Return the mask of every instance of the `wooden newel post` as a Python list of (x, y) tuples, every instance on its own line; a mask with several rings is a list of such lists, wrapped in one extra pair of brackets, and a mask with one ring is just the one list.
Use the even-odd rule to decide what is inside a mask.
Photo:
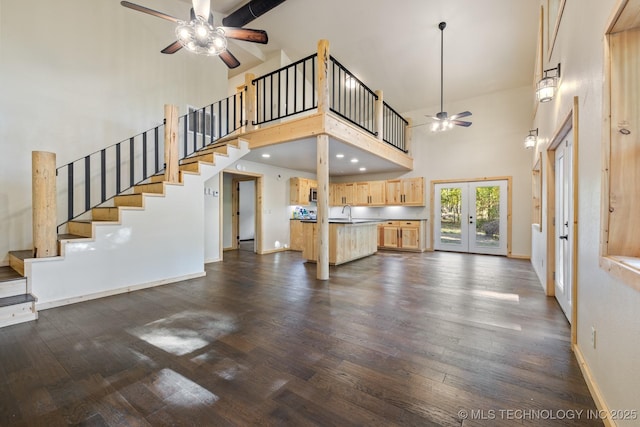
[(164, 109), (165, 118), (164, 137), (165, 165), (165, 181), (175, 183), (179, 182), (179, 162), (178, 139), (178, 108), (177, 106), (165, 104)]
[(247, 89), (245, 93), (246, 98), (245, 101), (245, 114), (244, 118), (246, 121), (246, 131), (250, 131), (255, 129), (257, 125), (253, 125), (256, 120), (256, 88), (252, 83), (255, 78), (255, 74), (247, 73), (245, 75), (245, 84)]
[(382, 140), (383, 138), (384, 124), (383, 115), (384, 117), (383, 98), (383, 92), (380, 90), (375, 91), (377, 98), (374, 105), (375, 111), (374, 124), (374, 128), (377, 134), (377, 139)]
[(413, 134), (413, 122), (411, 118), (407, 119), (408, 124), (405, 127), (404, 134), (405, 150), (410, 151), (411, 149), (411, 145)]
[(56, 157), (55, 153), (36, 151), (32, 151), (32, 210), (33, 232), (33, 256), (38, 258), (45, 257), (57, 256), (57, 224), (56, 189)]
[(317, 66), (318, 70), (318, 113), (327, 113), (330, 109), (330, 101), (329, 78), (328, 74), (329, 70), (329, 63), (330, 57), (329, 44), (328, 40), (320, 40), (318, 43), (318, 62)]

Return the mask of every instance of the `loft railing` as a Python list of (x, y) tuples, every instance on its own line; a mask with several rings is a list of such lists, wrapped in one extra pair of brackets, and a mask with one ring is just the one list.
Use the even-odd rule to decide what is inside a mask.
[(408, 124), (407, 120), (406, 120), (384, 101), (383, 104), (383, 141), (407, 153), (405, 138), (405, 131)]
[(256, 119), (252, 124), (257, 125), (267, 123), (317, 108), (316, 71), (317, 54), (314, 54), (255, 79), (251, 82), (256, 88)]
[(332, 56), (330, 57), (331, 67), (329, 68), (330, 76), (330, 89), (331, 111), (373, 135), (377, 136), (375, 129), (375, 103), (378, 98), (376, 94), (350, 72)]
[[(409, 123), (387, 104), (382, 102), (382, 126), (376, 126), (376, 103), (380, 101), (379, 96), (333, 57), (329, 56), (330, 64), (327, 71), (330, 110), (344, 119), (406, 153), (405, 129)], [(255, 90), (255, 120), (251, 120), (254, 125), (261, 125), (318, 108), (318, 81), (317, 62), (318, 54), (314, 54), (298, 61), (252, 80)], [(382, 135), (377, 134), (381, 127)]]
[[(164, 147), (164, 123), (151, 129), (56, 168), (58, 199), (58, 232), (62, 225), (78, 217), (165, 169)], [(179, 160), (184, 158), (234, 132), (244, 125), (244, 92), (239, 92), (229, 97), (199, 109), (192, 110), (179, 118)]]

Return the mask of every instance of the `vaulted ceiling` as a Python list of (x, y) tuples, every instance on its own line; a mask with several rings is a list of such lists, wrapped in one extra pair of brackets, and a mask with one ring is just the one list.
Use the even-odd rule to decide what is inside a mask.
[[(447, 101), (457, 101), (500, 90), (520, 87), (532, 83), (540, 2), (536, 0), (325, 0), (288, 0), (246, 26), (267, 30), (270, 44), (262, 46), (239, 42), (234, 44), (233, 51), (243, 64), (232, 73), (241, 73), (260, 62), (260, 58), (250, 53), (257, 48), (265, 55), (283, 49), (293, 61), (316, 51), (317, 40), (329, 39), (331, 54), (371, 88), (384, 90), (384, 99), (400, 113), (437, 105), (440, 101), (440, 37), (439, 22), (446, 21), (447, 25), (444, 34), (444, 90), (445, 108)], [(212, 0), (212, 9), (217, 12), (217, 21), (246, 2), (235, 0)]]

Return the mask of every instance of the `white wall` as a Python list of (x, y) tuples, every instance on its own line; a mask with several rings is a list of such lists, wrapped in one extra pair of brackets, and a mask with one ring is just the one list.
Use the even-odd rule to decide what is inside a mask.
[[(572, 107), (574, 95), (579, 97), (579, 110), (578, 249), (578, 291), (577, 324), (578, 346), (609, 409), (639, 409), (637, 386), (640, 382), (640, 369), (636, 357), (640, 352), (640, 293), (615, 279), (599, 267), (601, 188), (603, 103), (604, 35), (607, 22), (612, 13), (616, 0), (567, 1), (552, 58), (544, 68), (555, 67), (559, 61), (562, 65), (562, 76), (559, 94), (555, 100), (538, 108), (535, 127), (539, 127), (541, 136), (538, 151), (546, 149), (546, 145), (557, 130)], [(597, 347), (593, 349), (590, 338), (592, 325), (597, 330)], [(617, 421), (618, 426), (638, 426), (637, 420)], [(545, 236), (548, 218), (543, 217), (543, 227)], [(543, 170), (549, 166), (543, 163)]]
[[(178, 104), (183, 115), (186, 104), (199, 106), (227, 97), (227, 69), (219, 59), (186, 54), (182, 51), (172, 55), (163, 55), (159, 51), (175, 39), (172, 23), (122, 7), (119, 2), (108, 0), (58, 0), (54, 1), (36, 0), (32, 1), (2, 1), (0, 20), (0, 79), (3, 83), (0, 101), (0, 263), (7, 264), (7, 251), (32, 248), (31, 205), (31, 150), (51, 151), (57, 153), (57, 164), (61, 165), (162, 123), (164, 103)], [(180, 17), (188, 17), (189, 5), (177, 0), (157, 0), (152, 8)]]
[(239, 185), (239, 236), (240, 240), (245, 240), (254, 239), (255, 235), (256, 207), (255, 199), (256, 195), (256, 188), (255, 181), (241, 181)]
[(349, 177), (341, 177), (339, 181), (356, 181), (370, 179), (385, 179), (402, 176), (408, 177), (425, 176), (427, 204), (424, 208), (356, 208), (353, 216), (366, 217), (430, 219), (430, 196), (432, 180), (457, 179), (474, 179), (486, 177), (509, 176), (513, 177), (512, 202), (512, 255), (527, 257), (531, 255), (531, 171), (530, 152), (523, 147), (523, 140), (530, 129), (533, 111), (532, 87), (519, 88), (498, 92), (445, 105), (450, 114), (468, 110), (474, 114), (467, 119), (474, 123), (468, 128), (457, 127), (445, 133), (432, 133), (427, 124), (431, 122), (424, 115), (434, 115), (440, 108), (436, 106), (403, 114), (404, 117), (411, 118), (414, 124), (410, 153), (414, 158), (414, 170), (403, 175), (360, 175)]
[(220, 220), (222, 186), (221, 183), (220, 173), (205, 182), (204, 186), (205, 190), (204, 199), (204, 263), (219, 261), (222, 259), (222, 250), (220, 246), (221, 239), (220, 236), (221, 231)]

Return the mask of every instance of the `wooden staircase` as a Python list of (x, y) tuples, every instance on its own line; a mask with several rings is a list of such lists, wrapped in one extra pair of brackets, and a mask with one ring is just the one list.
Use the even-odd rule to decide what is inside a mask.
[[(179, 171), (179, 183), (166, 182), (164, 174), (155, 175), (149, 178), (148, 182), (136, 185), (125, 194), (117, 195), (108, 203), (114, 205), (98, 207), (91, 209), (91, 219), (78, 219), (67, 222), (67, 233), (58, 235), (58, 254), (64, 256), (66, 242), (83, 240), (94, 240), (96, 226), (109, 224), (116, 225), (121, 224), (121, 215), (122, 209), (144, 210), (146, 197), (164, 197), (167, 186), (175, 185), (182, 186), (184, 174), (199, 174), (203, 165), (215, 166), (217, 157), (228, 157), (228, 147), (241, 148), (238, 138), (212, 147), (207, 147), (180, 161)], [(25, 260), (33, 258), (32, 250), (9, 251), (9, 267), (0, 267), (0, 327), (6, 326), (37, 319), (37, 312), (35, 306), (36, 298), (28, 292), (27, 281), (25, 274)]]

